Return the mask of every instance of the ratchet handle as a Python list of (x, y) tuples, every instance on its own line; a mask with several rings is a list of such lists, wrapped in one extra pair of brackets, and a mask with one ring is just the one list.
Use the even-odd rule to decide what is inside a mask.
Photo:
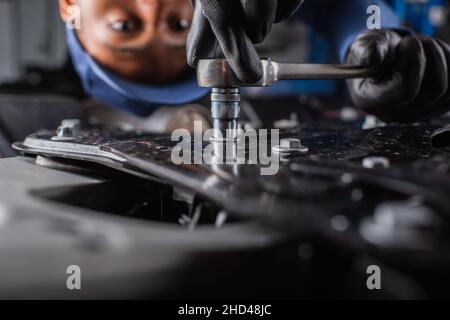
[(334, 64), (298, 64), (278, 63), (268, 59), (261, 59), (262, 77), (257, 83), (245, 83), (239, 80), (235, 75), (227, 60), (223, 59), (205, 59), (199, 61), (197, 68), (197, 77), (198, 83), (201, 87), (216, 88), (262, 87), (269, 87), (279, 80), (305, 80), (370, 78), (375, 74), (374, 69), (371, 69), (356, 65)]
[(277, 80), (311, 80), (334, 79), (343, 79), (366, 78), (371, 77), (374, 73), (375, 70), (356, 65), (338, 64), (299, 64), (277, 63), (274, 65)]

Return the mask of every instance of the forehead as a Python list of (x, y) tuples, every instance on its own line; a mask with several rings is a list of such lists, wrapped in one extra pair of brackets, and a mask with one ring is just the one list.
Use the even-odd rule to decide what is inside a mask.
[(174, 5), (187, 4), (191, 5), (191, 0), (78, 0), (78, 2), (81, 6), (86, 8), (101, 9), (106, 9), (114, 7), (121, 7), (125, 9), (137, 9), (142, 8), (149, 5)]

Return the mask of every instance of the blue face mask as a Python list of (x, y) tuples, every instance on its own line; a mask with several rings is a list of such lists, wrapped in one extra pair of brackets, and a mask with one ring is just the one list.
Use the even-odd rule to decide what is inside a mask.
[(96, 62), (83, 48), (74, 30), (67, 27), (67, 36), (70, 53), (75, 67), (79, 75), (86, 93), (102, 103), (130, 112), (136, 115), (145, 117), (151, 114), (158, 106), (176, 105), (180, 105), (192, 102), (205, 96), (209, 90), (198, 86), (194, 75), (188, 79), (170, 85), (162, 86), (147, 86), (129, 81), (107, 70)]

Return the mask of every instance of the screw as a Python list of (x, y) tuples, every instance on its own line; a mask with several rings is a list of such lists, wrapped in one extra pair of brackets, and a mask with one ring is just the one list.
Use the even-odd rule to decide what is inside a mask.
[(376, 207), (374, 217), (374, 222), (385, 228), (400, 229), (399, 228), (421, 230), (436, 228), (440, 226), (440, 220), (432, 210), (426, 206), (421, 204), (417, 205), (413, 203), (403, 202), (384, 202)]
[(301, 140), (299, 139), (282, 139), (280, 142), (280, 146), (281, 148), (292, 149), (297, 149), (301, 148)]
[(57, 141), (68, 141), (76, 139), (79, 136), (81, 128), (81, 121), (78, 119), (66, 119), (61, 122), (61, 124), (57, 130), (56, 136), (52, 137), (52, 140)]
[(412, 200), (400, 202), (383, 202), (376, 207), (373, 215), (362, 220), (360, 227), (360, 231), (365, 239), (380, 246), (414, 250), (428, 250), (435, 247), (437, 240), (442, 232), (443, 223), (439, 216), (432, 209), (425, 205), (416, 203)]
[(362, 126), (362, 129), (366, 130), (375, 129), (377, 128), (386, 126), (387, 125), (376, 117), (371, 115), (367, 115), (369, 116), (366, 116), (365, 120)]
[(363, 160), (362, 164), (364, 168), (371, 169), (387, 169), (391, 166), (390, 161), (390, 160), (384, 157), (368, 157), (364, 159)]
[(305, 146), (303, 146), (301, 140), (299, 139), (292, 138), (288, 138), (286, 139), (281, 139), (280, 144), (279, 146), (275, 146), (272, 150), (276, 153), (287, 154), (297, 152), (302, 153), (306, 153), (310, 150)]

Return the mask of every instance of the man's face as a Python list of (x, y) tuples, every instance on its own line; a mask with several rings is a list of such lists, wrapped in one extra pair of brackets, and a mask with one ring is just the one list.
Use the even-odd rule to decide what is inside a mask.
[(68, 18), (68, 6), (77, 4), (81, 10), (81, 29), (77, 31), (78, 36), (85, 49), (95, 60), (108, 69), (130, 80), (153, 85), (164, 84), (177, 80), (184, 75), (187, 70), (186, 55), (186, 41), (192, 18), (193, 10), (191, 0), (60, 0), (61, 13), (64, 19)]

